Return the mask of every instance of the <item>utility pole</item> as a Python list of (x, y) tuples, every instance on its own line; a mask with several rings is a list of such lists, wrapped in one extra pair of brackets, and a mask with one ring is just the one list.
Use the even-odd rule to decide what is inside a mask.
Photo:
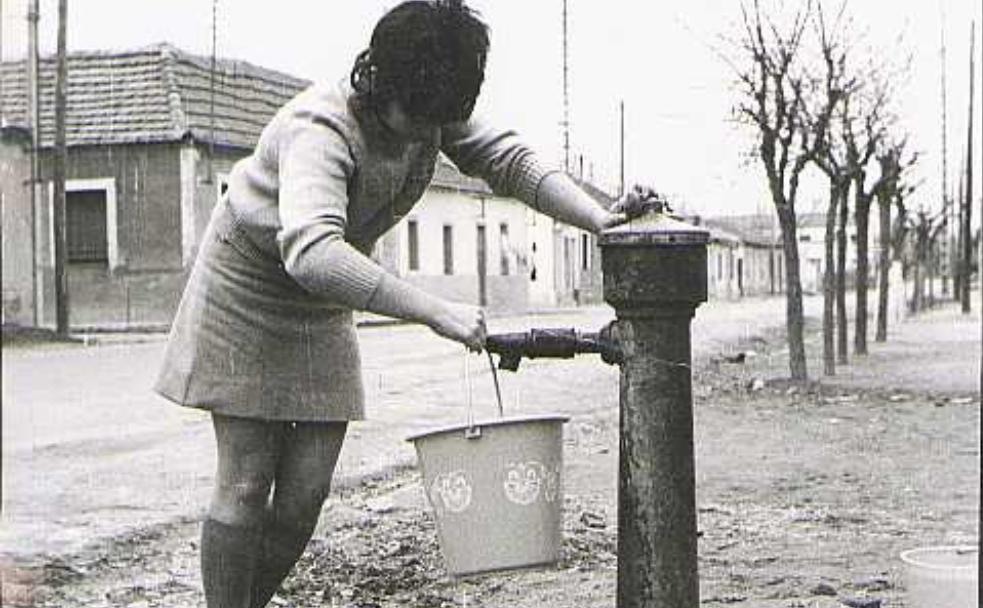
[(38, 86), (39, 70), (38, 31), (40, 14), (39, 9), (39, 0), (30, 0), (27, 17), (28, 23), (28, 54), (26, 63), (27, 71), (26, 75), (28, 110), (31, 140), (30, 165), (30, 232), (32, 295), (32, 320), (34, 328), (39, 326), (41, 317), (40, 308), (42, 300), (39, 296), (38, 281), (37, 213), (38, 191), (40, 180), (39, 160), (40, 146), (40, 138)]
[(218, 0), (212, 0), (211, 43), (211, 53), (209, 77), (209, 127), (210, 131), (208, 160), (206, 164), (206, 174), (204, 182), (212, 185), (214, 176), (214, 165), (216, 130), (215, 104), (216, 96), (217, 41), (217, 20)]
[(963, 269), (962, 292), (962, 311), (965, 315), (971, 312), (971, 277), (973, 257), (972, 253), (973, 249), (972, 226), (971, 221), (973, 202), (973, 109), (975, 74), (975, 19), (971, 24), (970, 49), (970, 70), (967, 139), (966, 166), (966, 184), (963, 220), (963, 240), (962, 265)]
[(619, 198), (624, 196), (626, 187), (625, 182), (625, 121), (624, 102), (622, 99), (619, 104), (620, 116), (620, 173), (619, 188), (618, 192)]
[(57, 66), (55, 93), (55, 151), (53, 166), (54, 196), (54, 210), (53, 225), (54, 229), (56, 324), (56, 330), (59, 335), (67, 335), (69, 330), (69, 299), (66, 266), (67, 242), (66, 223), (65, 169), (67, 157), (66, 134), (67, 46), (67, 0), (59, 0), (58, 9)]
[(569, 91), (568, 46), (568, 19), (567, 0), (562, 0), (562, 63), (563, 85), (563, 123), (564, 169), (566, 173), (570, 174), (570, 153), (569, 130), (570, 123), (569, 118)]
[[(940, 50), (941, 106), (942, 135), (941, 142), (942, 147), (941, 162), (941, 189), (943, 216), (943, 230), (945, 246), (943, 257), (948, 268), (955, 268), (958, 275), (958, 265), (952, 263), (954, 257), (952, 252), (956, 249), (950, 241), (951, 225), (949, 220), (951, 211), (952, 201), (948, 191), (947, 168), (947, 131), (946, 68), (945, 15), (944, 8), (940, 2), (941, 17), (940, 22), (940, 35), (941, 43)], [(947, 272), (942, 272), (942, 295), (948, 295)], [(958, 298), (958, 287), (955, 287), (956, 295)], [(954, 283), (959, 283), (957, 278)]]

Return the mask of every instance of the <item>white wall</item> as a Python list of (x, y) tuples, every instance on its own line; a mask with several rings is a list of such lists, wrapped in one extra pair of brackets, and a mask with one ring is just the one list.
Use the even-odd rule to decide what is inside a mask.
[[(479, 285), (478, 274), (478, 225), (484, 225), (486, 237), (486, 291), (489, 307), (501, 310), (525, 310), (529, 304), (529, 275), (532, 256), (527, 207), (512, 199), (431, 188), (409, 214), (394, 229), (398, 246), (398, 273), (414, 283), (443, 297), (478, 304)], [(418, 235), (419, 269), (410, 270), (408, 225), (410, 221), (416, 221)], [(444, 273), (444, 226), (451, 226), (453, 245), (453, 275)], [(504, 222), (508, 227), (508, 239), (502, 239), (501, 226)], [(503, 274), (502, 256), (506, 259), (508, 273)]]
[[(822, 291), (822, 281), (825, 270), (825, 225), (811, 224), (798, 227), (798, 240), (802, 286), (804, 291), (818, 293)], [(868, 254), (870, 273), (876, 273), (880, 249), (879, 236), (879, 221), (877, 215), (876, 203), (872, 208), (868, 232)], [(847, 241), (846, 266), (848, 274), (855, 271), (857, 251), (856, 244), (856, 227), (852, 221), (847, 225)]]

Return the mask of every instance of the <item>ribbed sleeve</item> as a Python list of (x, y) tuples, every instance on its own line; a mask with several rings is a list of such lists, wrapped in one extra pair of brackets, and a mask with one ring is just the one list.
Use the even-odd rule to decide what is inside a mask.
[(345, 241), (348, 199), (347, 183), (355, 171), (355, 163), (347, 142), (339, 131), (328, 123), (306, 120), (302, 116), (283, 128), (278, 148), (279, 184), (279, 213), (282, 227), (277, 237), (285, 269), (307, 290), (356, 309), (364, 309), (378, 285), (384, 272), (380, 267)]
[(542, 180), (553, 171), (544, 168), (534, 153), (523, 143), (515, 132), (510, 130), (497, 130), (475, 119), (466, 122), (445, 127), (442, 133), (442, 151), (466, 174), (484, 179), (496, 194), (516, 198), (538, 210), (537, 193)]
[(286, 270), (307, 290), (321, 295), (350, 308), (358, 310), (366, 310), (373, 295), (380, 284), (385, 271), (374, 262), (336, 235), (328, 235), (314, 242), (306, 251), (285, 263)]

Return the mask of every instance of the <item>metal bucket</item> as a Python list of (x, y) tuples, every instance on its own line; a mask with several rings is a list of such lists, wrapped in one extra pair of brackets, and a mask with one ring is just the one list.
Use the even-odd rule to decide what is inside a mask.
[(978, 548), (971, 546), (940, 546), (915, 549), (903, 552), (900, 556), (905, 565), (905, 579), (909, 605), (913, 608), (978, 608)]
[(560, 415), (539, 415), (496, 419), (492, 421), (443, 428), (410, 437), (416, 448), (424, 489), (435, 514), (439, 543), (448, 573), (456, 575), (545, 564), (558, 561), (562, 539), (562, 425), (570, 418)]

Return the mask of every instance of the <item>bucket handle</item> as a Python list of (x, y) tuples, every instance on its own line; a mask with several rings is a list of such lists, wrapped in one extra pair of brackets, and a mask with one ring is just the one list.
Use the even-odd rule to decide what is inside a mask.
[[(469, 439), (473, 439), (481, 436), (481, 429), (474, 424), (473, 384), (470, 369), (470, 352), (465, 348), (464, 357), (464, 370), (467, 398), (467, 427), (465, 431), (465, 437)], [(493, 379), (498, 408), (500, 417), (504, 417), (504, 409), (496, 370), (492, 356), (490, 351), (486, 351)]]

